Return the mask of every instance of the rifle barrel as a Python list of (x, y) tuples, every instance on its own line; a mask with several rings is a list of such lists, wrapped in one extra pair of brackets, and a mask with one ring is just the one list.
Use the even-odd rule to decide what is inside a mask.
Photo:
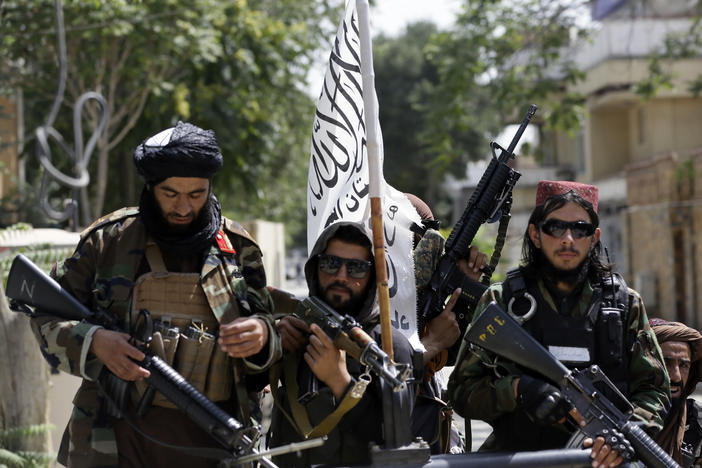
[(517, 144), (521, 138), (522, 135), (536, 111), (538, 109), (536, 105), (531, 104), (527, 112), (509, 146), (506, 152), (508, 156), (512, 156)]

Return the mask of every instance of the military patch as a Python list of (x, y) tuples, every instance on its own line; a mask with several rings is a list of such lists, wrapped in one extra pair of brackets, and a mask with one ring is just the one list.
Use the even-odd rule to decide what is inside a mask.
[(236, 250), (232, 246), (228, 238), (221, 229), (220, 229), (216, 236), (216, 242), (221, 252), (225, 253), (236, 254)]

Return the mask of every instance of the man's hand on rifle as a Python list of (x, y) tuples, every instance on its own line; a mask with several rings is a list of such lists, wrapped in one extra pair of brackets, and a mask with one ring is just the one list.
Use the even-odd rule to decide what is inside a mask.
[(459, 268), (466, 276), (475, 281), (479, 281), (482, 272), (482, 268), (488, 264), (488, 258), (486, 254), (479, 251), (479, 249), (475, 246), (471, 246), (465, 259), (460, 259), (458, 263)]
[(317, 378), (329, 386), (336, 399), (340, 399), (351, 381), (351, 377), (346, 366), (346, 352), (338, 349), (322, 329), (317, 324), (312, 324), (310, 327), (312, 334), (309, 339), (309, 344), (304, 355), (304, 359)]
[(221, 349), (231, 357), (240, 358), (245, 358), (257, 354), (264, 346), (267, 342), (268, 338), (268, 328), (266, 324), (263, 320), (253, 317), (239, 317), (231, 322), (220, 326), (218, 343)]
[(96, 331), (93, 335), (90, 350), (114, 375), (124, 380), (130, 381), (134, 381), (149, 377), (151, 372), (139, 366), (134, 360), (141, 361), (145, 358), (145, 354), (133, 346), (129, 343), (130, 335), (122, 332), (113, 331), (101, 328)]
[(425, 365), (443, 350), (451, 347), (460, 336), (460, 328), (453, 310), (462, 290), (458, 287), (453, 293), (441, 314), (438, 315), (428, 322), (425, 328), (425, 333), (421, 340), (426, 350), (423, 356), (423, 361)]
[(538, 424), (549, 425), (560, 424), (564, 423), (568, 414), (572, 407), (559, 390), (553, 385), (538, 378), (535, 378), (528, 375), (523, 375), (515, 380), (513, 385), (518, 406), (523, 409), (532, 420)]
[(600, 436), (595, 439), (593, 445), (593, 440), (590, 438), (585, 439), (582, 446), (585, 448), (593, 447), (589, 456), (593, 459), (592, 464), (592, 468), (603, 467), (615, 467), (620, 465), (624, 460), (617, 450), (612, 450), (611, 446), (605, 443), (605, 439)]
[(292, 352), (299, 350), (308, 343), (308, 337), (310, 333), (310, 329), (308, 325), (305, 321), (293, 316), (284, 316), (276, 324), (281, 337), (282, 346), (285, 351)]

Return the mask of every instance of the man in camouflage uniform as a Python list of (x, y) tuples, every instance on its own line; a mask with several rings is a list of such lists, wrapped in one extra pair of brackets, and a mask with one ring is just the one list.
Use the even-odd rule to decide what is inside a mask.
[(656, 442), (678, 463), (684, 468), (699, 466), (702, 462), (702, 406), (696, 399), (689, 397), (695, 390), (697, 385), (702, 379), (702, 333), (679, 322), (672, 322), (657, 318), (650, 318), (650, 324), (660, 345), (670, 380), (672, 407), (665, 419), (664, 427), (656, 438)]
[[(265, 385), (265, 370), (281, 355), (280, 340), (272, 320), (272, 302), (268, 293), (260, 250), (248, 233), (237, 223), (222, 216), (220, 206), (212, 191), (211, 179), (223, 163), (214, 133), (182, 122), (148, 139), (135, 149), (134, 162), (145, 183), (138, 208), (124, 208), (100, 219), (83, 232), (73, 256), (56, 265), (51, 274), (65, 289), (91, 310), (101, 308), (117, 318), (123, 330), (132, 333), (139, 310), (148, 309), (156, 326), (151, 349), (178, 370), (193, 385), (245, 425), (250, 424), (251, 396)], [(158, 392), (144, 414), (136, 414), (135, 407), (145, 390), (143, 379), (150, 373), (136, 363), (145, 355), (129, 341), (130, 335), (93, 325), (44, 316), (33, 319), (32, 326), (45, 357), (53, 367), (84, 378), (73, 401), (74, 409), (59, 450), (59, 461), (68, 466), (84, 467), (129, 466), (213, 466), (217, 461), (180, 452), (172, 447), (215, 447), (217, 443)], [(130, 383), (128, 398), (132, 404), (122, 409), (123, 419), (108, 409), (108, 399), (101, 389), (100, 378), (107, 370)]]
[[(634, 405), (634, 417), (648, 423), (653, 431), (660, 429), (665, 412), (669, 406), (669, 381), (658, 344), (649, 324), (641, 297), (605, 264), (601, 260), (597, 208), (597, 187), (570, 182), (540, 181), (537, 190), (536, 207), (532, 213), (524, 239), (522, 267), (508, 272), (506, 281), (490, 286), (477, 306), (474, 321), (492, 300), (520, 321), (523, 327), (568, 367), (580, 369), (596, 362)], [(523, 451), (565, 447), (575, 428), (566, 417), (570, 409), (557, 388), (545, 381), (541, 376), (483, 350), (471, 349), (464, 343), (456, 366), (449, 380), (448, 392), (457, 412), (466, 418), (480, 419), (490, 423), (494, 429), (480, 450)], [(597, 436), (592, 449), (593, 466), (618, 466), (624, 458), (601, 438)]]

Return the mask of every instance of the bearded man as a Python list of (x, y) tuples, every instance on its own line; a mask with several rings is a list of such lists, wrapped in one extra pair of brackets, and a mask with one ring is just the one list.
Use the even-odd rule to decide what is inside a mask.
[[(343, 351), (337, 348), (321, 328), (315, 324), (309, 326), (297, 317), (287, 315), (282, 317), (278, 325), (285, 353), (279, 374), (271, 379), (276, 402), (268, 435), (270, 448), (304, 440), (312, 433), (316, 436), (326, 435), (327, 439), (323, 446), (294, 454), (288, 454), (273, 458), (278, 466), (295, 467), (371, 464), (370, 445), (382, 446), (385, 442), (384, 425), (393, 423), (384, 420), (383, 397), (378, 378), (368, 374), (361, 364)], [(379, 309), (376, 294), (374, 260), (371, 241), (361, 223), (339, 222), (327, 227), (318, 238), (304, 269), (310, 296), (317, 296), (342, 315), (354, 318), (369, 336), (379, 343), (381, 337)], [(421, 364), (423, 355), (414, 351), (408, 340), (397, 329), (392, 329), (394, 362), (406, 364)], [(414, 385), (403, 385), (398, 394), (404, 402), (414, 402)], [(310, 372), (319, 380), (319, 390), (312, 395), (306, 384)], [(450, 313), (456, 299), (446, 306)]]
[[(645, 422), (651, 432), (660, 429), (669, 401), (669, 379), (664, 369), (661, 352), (649, 324), (641, 297), (599, 257), (601, 252), (597, 187), (573, 182), (540, 181), (537, 188), (536, 204), (524, 235), (522, 265), (509, 272), (505, 281), (493, 285), (486, 291), (476, 309), (474, 321), (493, 300), (519, 321), (526, 330), (569, 368), (583, 368), (596, 363), (636, 408), (631, 417)], [(480, 449), (510, 451), (539, 450), (566, 447), (577, 426), (567, 417), (570, 408), (558, 389), (533, 372), (489, 353), (471, 349), (464, 343), (448, 386), (448, 393), (456, 411), (464, 417), (484, 420), (492, 425), (493, 432)], [(602, 436), (584, 443), (591, 446), (592, 466), (618, 466), (623, 460), (623, 456), (605, 442)]]
[[(212, 178), (224, 163), (214, 132), (181, 122), (147, 139), (134, 150), (134, 166), (145, 181), (138, 208), (123, 208), (98, 220), (83, 232), (73, 255), (56, 265), (51, 273), (64, 289), (91, 310), (101, 309), (114, 317), (124, 332), (133, 332), (141, 309), (149, 311), (155, 327), (151, 350), (170, 364), (194, 386), (247, 427), (257, 403), (253, 396), (266, 384), (265, 372), (281, 354), (280, 339), (272, 318), (273, 303), (268, 292), (261, 251), (246, 231), (237, 223), (221, 216), (221, 207), (213, 193)], [(217, 447), (217, 442), (159, 393), (140, 405), (145, 389), (143, 379), (151, 374), (137, 363), (146, 357), (126, 333), (110, 330), (89, 323), (61, 320), (38, 311), (31, 325), (49, 365), (84, 379), (73, 401), (74, 409), (59, 450), (58, 461), (70, 467), (167, 467), (174, 466), (207, 467), (218, 465), (207, 448)], [(101, 377), (108, 371), (129, 383), (126, 406), (114, 409), (116, 398), (103, 386)]]
[(699, 465), (702, 460), (702, 406), (693, 398), (687, 398), (694, 392), (697, 385), (702, 379), (702, 335), (698, 331), (679, 322), (672, 322), (657, 318), (651, 318), (650, 324), (659, 342), (670, 381), (672, 404), (671, 409), (666, 417), (663, 429), (656, 438), (656, 442), (684, 468)]

